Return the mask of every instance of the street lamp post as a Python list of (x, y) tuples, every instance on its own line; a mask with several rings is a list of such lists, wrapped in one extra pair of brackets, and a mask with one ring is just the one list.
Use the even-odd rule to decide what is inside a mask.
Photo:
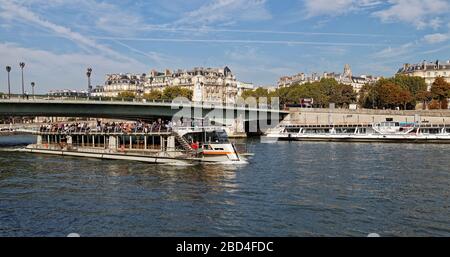
[(34, 86), (35, 88), (35, 82), (31, 82), (32, 91), (33, 99), (35, 99)]
[(92, 73), (92, 68), (88, 67), (90, 68), (87, 68), (87, 72), (86, 73), (88, 80), (88, 95), (89, 97), (92, 89), (90, 78)]
[(24, 87), (24, 81), (23, 70), (25, 66), (25, 63), (24, 62), (20, 62), (19, 65), (21, 69), (22, 83), (22, 98), (26, 97), (25, 96)]
[(6, 66), (6, 70), (8, 74), (8, 96), (9, 100), (11, 98), (10, 83), (10, 74), (11, 68), (10, 66)]

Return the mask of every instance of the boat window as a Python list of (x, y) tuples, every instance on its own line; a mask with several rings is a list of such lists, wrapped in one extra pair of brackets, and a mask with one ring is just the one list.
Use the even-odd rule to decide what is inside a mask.
[(208, 132), (206, 133), (207, 141), (211, 142), (215, 142), (222, 143), (228, 142), (228, 138), (226, 132), (224, 131), (214, 131), (212, 132)]
[(219, 131), (202, 132), (192, 133), (188, 133), (183, 136), (184, 138), (188, 140), (188, 142), (196, 142), (194, 141), (203, 142), (228, 143), (228, 138), (226, 132), (223, 130)]

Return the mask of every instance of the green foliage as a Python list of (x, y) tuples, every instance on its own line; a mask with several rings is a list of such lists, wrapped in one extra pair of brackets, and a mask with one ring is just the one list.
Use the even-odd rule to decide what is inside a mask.
[(402, 109), (415, 109), (416, 103), (421, 102), (425, 103), (431, 100), (430, 95), (427, 91), (427, 86), (424, 79), (419, 77), (414, 77), (402, 75), (398, 75), (392, 78), (382, 79), (371, 85), (364, 85), (360, 91), (358, 103), (364, 108), (394, 109), (398, 107)]
[(169, 100), (175, 99), (177, 97), (184, 97), (190, 100), (192, 100), (193, 92), (192, 90), (188, 89), (178, 86), (171, 86), (164, 88), (162, 95), (162, 99)]
[(434, 100), (431, 100), (430, 104), (429, 102), (428, 108), (432, 110), (435, 109), (440, 109), (441, 107), (440, 102), (438, 100), (432, 99)]
[(135, 93), (131, 91), (122, 91), (124, 92), (119, 92), (117, 98), (130, 99), (136, 98), (135, 97)]
[(143, 96), (144, 99), (152, 101), (153, 100), (158, 100), (162, 99), (162, 97), (163, 93), (159, 90), (152, 89), (149, 93), (145, 93)]
[(267, 89), (262, 87), (259, 87), (253, 90), (247, 90), (242, 93), (241, 97), (245, 99), (249, 97), (253, 97), (257, 99), (258, 103), (261, 97), (263, 97), (269, 98), (269, 93)]
[(245, 91), (242, 95), (243, 98), (252, 97), (259, 99), (261, 97), (268, 97), (268, 101), (270, 102), (270, 97), (279, 97), (280, 104), (299, 104), (302, 98), (313, 98), (315, 107), (327, 107), (332, 102), (341, 107), (346, 106), (356, 101), (356, 96), (351, 85), (346, 85), (338, 83), (335, 79), (322, 79), (321, 81), (299, 85), (293, 85), (289, 87), (281, 88), (269, 93), (267, 89), (263, 88), (259, 88), (252, 90)]
[(433, 83), (430, 90), (432, 98), (438, 101), (441, 109), (447, 109), (448, 107), (448, 102), (447, 100), (450, 96), (450, 83), (446, 82), (444, 78), (442, 77), (437, 77)]
[(427, 85), (424, 78), (414, 76), (400, 75), (396, 75), (395, 77), (387, 79), (388, 81), (393, 83), (399, 85), (410, 92), (415, 99), (416, 100), (417, 100), (416, 95), (420, 92), (427, 90)]
[(383, 83), (377, 87), (375, 89), (379, 98), (378, 103), (383, 107), (392, 109), (396, 107), (402, 106), (404, 110), (407, 109), (407, 106), (413, 99), (412, 93), (407, 89), (398, 84), (391, 82), (387, 81), (386, 83)]

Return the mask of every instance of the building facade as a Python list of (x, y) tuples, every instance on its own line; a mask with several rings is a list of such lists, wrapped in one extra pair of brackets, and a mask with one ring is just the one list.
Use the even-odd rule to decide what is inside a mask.
[(200, 67), (189, 70), (180, 70), (172, 71), (167, 69), (163, 72), (155, 70), (151, 70), (149, 74), (107, 74), (104, 86), (95, 88), (93, 92), (96, 96), (113, 97), (117, 97), (120, 92), (126, 91), (130, 91), (142, 96), (144, 93), (149, 93), (153, 90), (163, 91), (165, 87), (174, 86), (179, 86), (193, 91), (193, 101), (199, 102), (230, 103), (234, 103), (238, 93), (237, 82), (235, 77), (228, 67), (220, 68), (204, 68)]
[(117, 97), (120, 92), (129, 91), (137, 93), (137, 94), (142, 93), (142, 87), (144, 82), (146, 78), (146, 74), (139, 74), (121, 73), (119, 74), (107, 74), (105, 79), (105, 83), (102, 87), (98, 86), (92, 90), (91, 94), (92, 96), (107, 97)]
[(284, 76), (279, 78), (278, 84), (278, 88), (289, 87), (289, 86), (298, 84), (300, 85), (317, 81), (319, 81), (323, 78), (334, 79), (338, 82), (344, 84), (351, 85), (356, 93), (358, 93), (364, 84), (373, 83), (377, 81), (380, 78), (368, 75), (353, 76), (351, 68), (349, 64), (345, 64), (343, 73), (325, 72), (321, 75), (317, 73), (313, 73), (310, 75), (303, 73), (299, 73), (292, 76)]
[(88, 96), (88, 92), (86, 91), (81, 91), (65, 89), (63, 90), (52, 90), (47, 93), (48, 96), (51, 97), (86, 97)]
[(450, 82), (450, 60), (443, 62), (438, 60), (434, 62), (426, 62), (425, 60), (421, 63), (413, 64), (405, 63), (402, 68), (397, 71), (397, 74), (401, 74), (411, 76), (417, 76), (425, 79), (429, 89), (436, 78), (440, 76), (444, 78), (448, 82)]
[(253, 83), (250, 83), (237, 81), (237, 96), (241, 96), (243, 92), (247, 91), (248, 90), (253, 90), (254, 88), (254, 87)]

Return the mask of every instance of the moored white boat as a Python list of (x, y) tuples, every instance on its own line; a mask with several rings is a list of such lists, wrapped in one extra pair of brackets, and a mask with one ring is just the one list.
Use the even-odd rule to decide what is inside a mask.
[(297, 125), (282, 125), (268, 131), (264, 137), (264, 142), (270, 142), (287, 140), (290, 141), (332, 141), (355, 142), (400, 142), (423, 143), (450, 143), (450, 126), (440, 125), (435, 126), (431, 125), (422, 125), (415, 123), (405, 123), (389, 121), (365, 125), (355, 125), (347, 126), (343, 125), (339, 126), (327, 125), (314, 126), (314, 125), (307, 126)]

